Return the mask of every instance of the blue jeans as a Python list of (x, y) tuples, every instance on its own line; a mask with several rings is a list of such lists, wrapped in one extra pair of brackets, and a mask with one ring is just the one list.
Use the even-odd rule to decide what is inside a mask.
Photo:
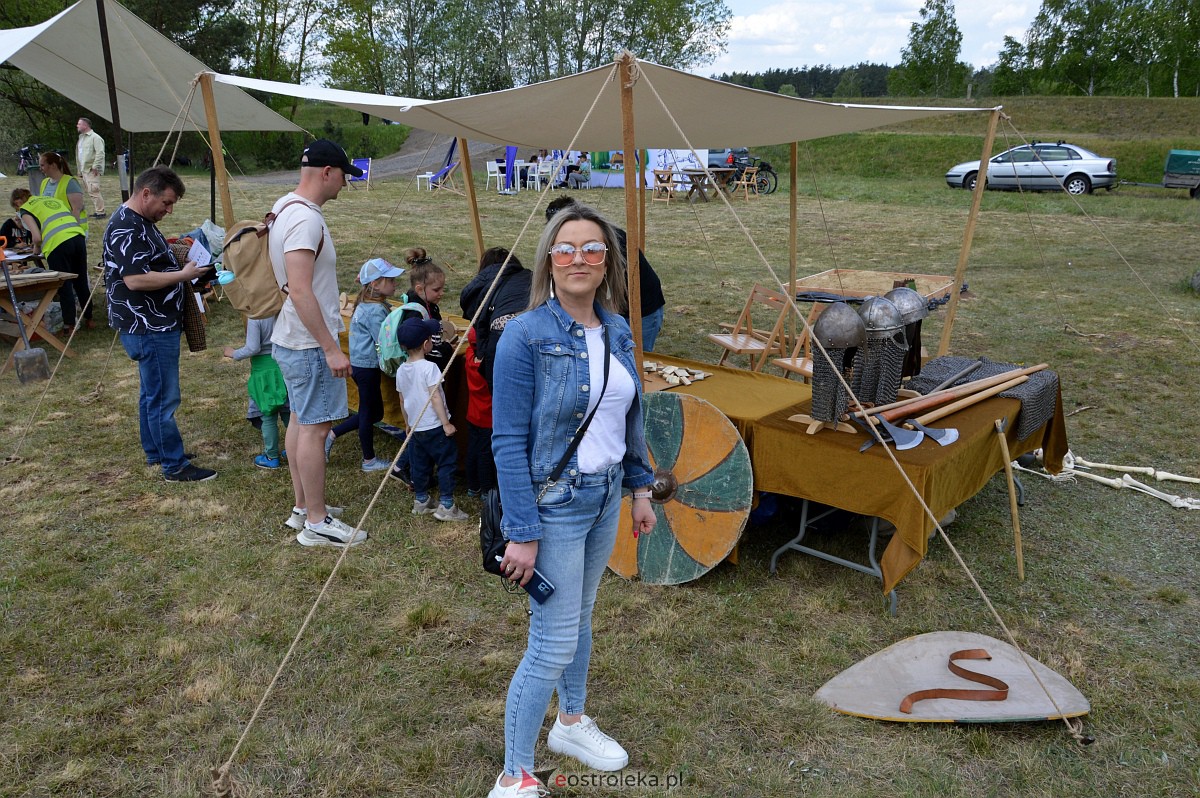
[(415, 498), (420, 501), (427, 501), (433, 472), (436, 468), (441, 505), (448, 507), (454, 505), (455, 472), (457, 464), (457, 446), (454, 438), (446, 435), (441, 426), (432, 429), (409, 433), (410, 442), (408, 447), (410, 476), (414, 487)]
[(620, 508), (622, 468), (619, 463), (604, 473), (578, 475), (574, 484), (561, 482), (548, 490), (538, 506), (543, 535), (539, 542), (536, 569), (555, 586), (555, 592), (545, 603), (530, 602), (532, 613), (526, 651), (509, 686), (505, 714), (505, 774), (519, 778), (522, 769), (534, 772), (534, 749), (553, 691), (558, 690), (558, 710), (569, 715), (584, 712), (592, 642), (592, 616), (598, 585), (610, 558), (616, 538)]
[(660, 308), (648, 315), (642, 317), (642, 331), (643, 351), (649, 352), (654, 350), (655, 343), (663, 325), (665, 306)]
[(138, 363), (140, 380), (139, 401), (139, 423), (140, 437), (147, 463), (160, 465), (164, 474), (177, 472), (190, 464), (184, 455), (184, 446), (174, 417), (181, 400), (179, 377), (179, 362), (181, 329), (168, 332), (138, 334), (120, 333), (122, 345), (131, 359)]

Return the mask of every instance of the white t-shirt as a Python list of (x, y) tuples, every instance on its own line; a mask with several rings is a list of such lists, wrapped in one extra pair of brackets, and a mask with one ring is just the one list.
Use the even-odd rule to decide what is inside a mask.
[[(410, 431), (423, 431), (440, 427), (441, 423), (432, 404), (429, 400), (431, 389), (436, 389), (441, 396), (443, 405), (446, 405), (444, 393), (439, 384), (441, 372), (437, 365), (426, 359), (407, 361), (398, 366), (396, 377), (396, 390), (401, 394), (406, 422)], [(447, 418), (451, 417), (447, 405)]]
[[(609, 381), (600, 400), (600, 405), (577, 449), (579, 469), (582, 473), (598, 473), (621, 461), (626, 453), (626, 415), (636, 395), (636, 390), (630, 375), (613, 354), (609, 354)], [(604, 383), (603, 368), (604, 347), (602, 326), (594, 329), (585, 329), (588, 354), (590, 390), (592, 395), (589, 401), (589, 414)]]
[[(280, 214), (272, 224), (269, 239), (269, 252), (276, 279), (281, 285), (286, 283), (285, 253), (298, 250), (306, 250), (316, 253), (323, 238), (324, 243), (315, 262), (312, 288), (330, 334), (336, 339), (344, 327), (340, 311), (339, 294), (336, 273), (336, 252), (319, 206), (291, 192), (278, 200), (271, 210)], [(294, 350), (317, 348), (320, 344), (302, 323), (289, 296), (285, 301), (276, 321), (272, 342)], [(302, 200), (279, 213), (279, 209), (292, 200)]]

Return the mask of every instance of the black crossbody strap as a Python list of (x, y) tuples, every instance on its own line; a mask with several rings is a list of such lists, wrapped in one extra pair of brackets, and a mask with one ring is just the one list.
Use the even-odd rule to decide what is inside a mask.
[(554, 470), (539, 495), (539, 499), (545, 494), (546, 490), (558, 480), (570, 459), (578, 447), (586, 431), (599, 407), (608, 383), (610, 364), (610, 350), (606, 326), (603, 334), (604, 346), (603, 383), (600, 397), (573, 437), (566, 451)]

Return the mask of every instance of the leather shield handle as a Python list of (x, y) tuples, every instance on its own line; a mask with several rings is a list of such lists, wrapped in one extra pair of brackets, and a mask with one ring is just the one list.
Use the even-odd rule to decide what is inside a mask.
[(1029, 375), (1022, 375), (1008, 381), (992, 387), (986, 390), (974, 393), (951, 404), (935, 410), (917, 418), (916, 421), (922, 424), (928, 424), (941, 419), (954, 413), (985, 400), (1025, 382), (1029, 379)]
[(953, 673), (963, 679), (992, 687), (990, 690), (972, 689), (935, 688), (913, 692), (904, 697), (899, 706), (901, 712), (911, 715), (913, 703), (922, 700), (942, 698), (977, 701), (1000, 701), (1008, 699), (1009, 686), (1001, 680), (991, 676), (968, 670), (956, 664), (956, 660), (992, 660), (990, 655), (985, 649), (969, 649), (954, 652), (949, 655), (947, 668)]

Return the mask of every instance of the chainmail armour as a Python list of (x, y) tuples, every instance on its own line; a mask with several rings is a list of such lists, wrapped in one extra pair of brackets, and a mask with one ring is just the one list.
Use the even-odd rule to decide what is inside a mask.
[(903, 330), (886, 331), (886, 337), (875, 337), (869, 330), (866, 344), (858, 348), (855, 358), (853, 380), (850, 388), (863, 404), (887, 404), (896, 400), (901, 383), (901, 376), (908, 349)]
[(836, 422), (846, 413), (849, 406), (849, 397), (842, 383), (838, 378), (838, 372), (844, 371), (846, 349), (827, 348), (826, 352), (833, 365), (824, 357), (816, 356), (813, 361), (811, 417), (817, 421)]
[[(1054, 416), (1059, 388), (1058, 378), (1055, 372), (1047, 369), (1030, 375), (1028, 381), (998, 395), (1020, 400), (1021, 406), (1017, 419), (1017, 436), (1019, 440), (1025, 440)], [(922, 368), (920, 375), (910, 380), (907, 387), (922, 394), (928, 393), (940, 383), (974, 363), (978, 358), (955, 356), (943, 356), (928, 361)], [(992, 361), (982, 357), (983, 365), (954, 385), (958, 385), (994, 376), (1021, 367), (1014, 364)]]

